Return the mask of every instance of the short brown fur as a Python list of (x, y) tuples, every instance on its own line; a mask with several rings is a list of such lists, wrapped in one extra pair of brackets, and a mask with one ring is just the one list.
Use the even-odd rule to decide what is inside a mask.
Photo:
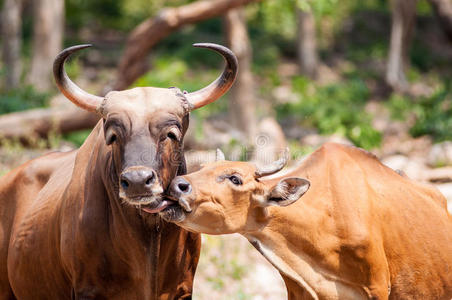
[[(190, 231), (217, 234), (238, 232), (245, 236), (280, 272), (285, 281), (290, 299), (452, 299), (452, 219), (446, 208), (446, 200), (435, 188), (415, 182), (399, 175), (362, 150), (337, 144), (326, 144), (307, 158), (296, 170), (279, 178), (258, 180), (253, 177), (256, 168), (250, 163), (221, 161), (209, 164), (197, 172), (174, 178), (173, 183), (181, 181), (180, 177), (190, 183), (192, 191), (186, 195), (178, 195), (190, 205), (192, 211), (173, 221)], [(262, 201), (279, 181), (288, 177), (302, 177), (310, 181), (309, 190), (296, 202), (288, 207), (266, 206)], [(243, 182), (238, 187), (229, 181), (218, 180), (222, 175), (238, 173)], [(170, 191), (175, 187), (172, 183)]]

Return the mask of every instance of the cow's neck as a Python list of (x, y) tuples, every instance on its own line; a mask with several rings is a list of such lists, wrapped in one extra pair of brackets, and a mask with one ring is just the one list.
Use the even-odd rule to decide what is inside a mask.
[[(250, 242), (280, 273), (294, 281), (301, 287), (310, 294), (313, 299), (318, 299), (330, 294), (334, 300), (334, 294), (338, 285), (342, 288), (350, 291), (350, 295), (360, 298), (362, 294), (356, 291), (356, 287), (352, 287), (354, 283), (346, 282), (327, 269), (328, 249), (324, 251), (318, 245), (326, 244), (321, 240), (328, 237), (317, 236), (315, 229), (322, 226), (322, 217), (315, 208), (307, 204), (302, 210), (298, 209), (274, 207), (266, 208), (256, 215), (258, 219), (252, 224), (261, 224), (260, 228), (254, 227), (252, 231), (241, 232)], [(302, 218), (303, 215), (311, 216), (308, 218)]]
[[(303, 251), (294, 251), (295, 248), (298, 250), (298, 245), (299, 241), (293, 241), (294, 237), (292, 231), (296, 231), (299, 235), (304, 228), (297, 228), (296, 224), (287, 224), (287, 221), (278, 225), (278, 217), (272, 213), (275, 208), (256, 208), (255, 219), (252, 223), (255, 230), (246, 231), (242, 233), (257, 250), (282, 274), (294, 281), (308, 292), (313, 299), (319, 299), (311, 281), (319, 276), (314, 265), (310, 262), (311, 260)], [(286, 247), (293, 244), (295, 247)], [(303, 268), (303, 274), (299, 271)]]
[(110, 147), (105, 144), (103, 130), (102, 121), (100, 121), (82, 146), (79, 150), (77, 156), (74, 171), (74, 175), (78, 178), (77, 186), (73, 188), (78, 190), (76, 198), (81, 199), (80, 208), (81, 214), (94, 215), (102, 222), (107, 222), (108, 233), (111, 237), (113, 245), (119, 247), (118, 251), (125, 251), (124, 255), (127, 255), (127, 250), (121, 248), (130, 247), (133, 243), (139, 248), (148, 248), (150, 245), (150, 237), (149, 230), (159, 224), (159, 217), (147, 214), (142, 216), (138, 209), (122, 202), (118, 195), (118, 182), (114, 164), (113, 163)]

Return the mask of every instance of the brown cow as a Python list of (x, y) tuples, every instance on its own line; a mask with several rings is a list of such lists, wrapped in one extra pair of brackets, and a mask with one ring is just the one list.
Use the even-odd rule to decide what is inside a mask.
[(165, 89), (148, 87), (108, 93), (105, 98), (92, 95), (80, 89), (68, 78), (64, 69), (64, 62), (72, 53), (87, 46), (77, 46), (66, 49), (56, 58), (54, 72), (58, 87), (75, 104), (87, 110), (99, 112), (102, 118), (79, 150), (66, 153), (54, 153), (31, 161), (6, 174), (0, 181), (0, 299), (191, 299), (192, 284), (200, 249), (199, 234), (190, 233), (175, 225), (161, 220), (157, 214), (163, 204), (161, 194), (176, 174), (184, 174), (183, 138), (188, 126), (189, 112), (216, 100), (229, 89), (236, 75), (237, 61), (233, 53), (225, 47), (212, 44), (198, 44), (194, 46), (212, 49), (223, 56), (227, 63), (222, 75), (204, 89), (191, 93), (182, 92), (176, 88)]
[(180, 206), (171, 205), (161, 213), (165, 218), (191, 231), (212, 234), (240, 233), (246, 237), (264, 257), (277, 268), (285, 281), (290, 299), (452, 299), (452, 219), (446, 209), (446, 200), (435, 188), (417, 183), (394, 172), (369, 153), (357, 148), (335, 144), (326, 144), (310, 156), (297, 169), (282, 177), (267, 180), (259, 178), (280, 170), (284, 164), (280, 161), (268, 170), (257, 170), (252, 163), (223, 161), (209, 164), (197, 172), (175, 178), (169, 189), (171, 197), (178, 198)]

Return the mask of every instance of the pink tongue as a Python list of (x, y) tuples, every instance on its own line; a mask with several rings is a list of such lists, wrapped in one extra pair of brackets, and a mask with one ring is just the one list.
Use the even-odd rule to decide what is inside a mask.
[(157, 213), (161, 211), (166, 208), (166, 207), (170, 205), (170, 202), (166, 200), (163, 200), (157, 207), (152, 209), (150, 208), (142, 208), (145, 212), (152, 213)]

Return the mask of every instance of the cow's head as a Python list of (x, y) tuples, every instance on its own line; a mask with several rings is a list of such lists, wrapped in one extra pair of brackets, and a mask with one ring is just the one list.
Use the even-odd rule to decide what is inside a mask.
[(213, 44), (197, 44), (193, 46), (211, 49), (221, 54), (226, 59), (226, 66), (221, 76), (205, 88), (191, 93), (183, 92), (176, 88), (163, 88), (141, 87), (123, 91), (111, 91), (104, 97), (95, 96), (84, 91), (74, 84), (68, 77), (64, 69), (64, 63), (71, 54), (90, 45), (83, 45), (71, 47), (64, 50), (57, 57), (54, 64), (54, 75), (60, 91), (69, 99), (78, 106), (86, 110), (98, 113), (103, 119), (103, 130), (106, 145), (111, 148), (114, 179), (117, 183), (119, 195), (125, 202), (133, 205), (148, 206), (148, 212), (155, 212), (159, 210), (160, 196), (178, 171), (185, 172), (179, 168), (184, 168), (183, 145), (183, 138), (188, 127), (188, 116), (190, 111), (199, 108), (216, 100), (228, 90), (234, 81), (237, 71), (237, 60), (233, 53), (225, 47)]
[(167, 221), (171, 221), (191, 231), (213, 234), (222, 234), (246, 231), (249, 224), (256, 223), (257, 219), (265, 215), (266, 206), (287, 206), (298, 200), (309, 188), (310, 183), (306, 179), (295, 177), (282, 178), (278, 181), (272, 180), (259, 180), (260, 177), (276, 173), (285, 165), (286, 159), (283, 158), (264, 168), (257, 168), (253, 163), (243, 162), (219, 161), (205, 165), (201, 170), (187, 175), (175, 177), (168, 190), (167, 208), (160, 213)]

